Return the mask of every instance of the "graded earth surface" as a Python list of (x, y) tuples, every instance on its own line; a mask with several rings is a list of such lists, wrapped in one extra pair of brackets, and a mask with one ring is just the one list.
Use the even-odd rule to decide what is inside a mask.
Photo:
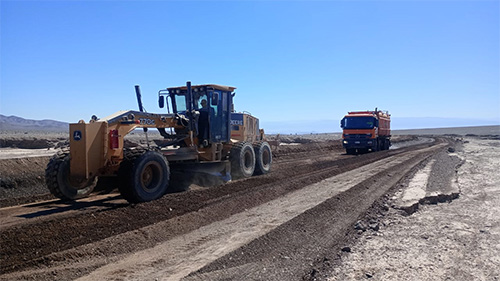
[[(338, 134), (269, 136), (274, 151), (272, 173), (209, 187), (192, 185), (184, 192), (170, 192), (159, 200), (138, 204), (129, 204), (120, 196), (112, 179), (100, 180), (98, 190), (90, 197), (70, 202), (55, 199), (44, 185), (44, 170), (51, 154), (68, 144), (64, 136), (24, 136), (3, 134), (0, 152), (0, 280), (369, 280), (499, 280), (500, 264), (500, 133), (497, 126), (440, 132), (413, 131), (394, 135), (391, 150), (357, 155), (345, 155)], [(130, 143), (145, 144), (138, 133), (129, 139)]]

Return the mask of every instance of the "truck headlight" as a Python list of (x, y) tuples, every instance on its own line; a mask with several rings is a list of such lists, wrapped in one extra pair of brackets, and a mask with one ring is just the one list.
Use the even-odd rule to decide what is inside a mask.
[(343, 142), (344, 144), (348, 144), (348, 141), (344, 140)]

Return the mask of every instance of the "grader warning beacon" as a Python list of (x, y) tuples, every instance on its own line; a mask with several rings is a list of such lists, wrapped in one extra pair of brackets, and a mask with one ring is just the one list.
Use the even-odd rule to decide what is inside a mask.
[[(96, 185), (99, 177), (116, 177), (121, 195), (128, 201), (134, 203), (154, 200), (163, 196), (169, 188), (171, 172), (197, 171), (208, 176), (216, 176), (224, 182), (270, 172), (272, 161), (271, 148), (265, 138), (264, 131), (259, 128), (259, 120), (247, 113), (235, 113), (233, 107), (234, 87), (209, 84), (192, 86), (190, 81), (184, 86), (167, 88), (158, 92), (160, 109), (164, 107), (167, 101), (167, 114), (146, 113), (143, 109), (139, 85), (135, 88), (140, 111), (121, 111), (100, 120), (94, 115), (88, 124), (82, 120), (69, 126), (70, 136), (69, 151), (65, 150), (53, 156), (49, 162), (45, 171), (46, 183), (52, 194), (62, 199), (72, 200), (88, 196)], [(146, 133), (148, 128), (156, 128), (164, 139), (161, 145), (149, 145), (149, 140), (147, 147), (124, 147), (124, 137), (137, 128), (142, 128)]]

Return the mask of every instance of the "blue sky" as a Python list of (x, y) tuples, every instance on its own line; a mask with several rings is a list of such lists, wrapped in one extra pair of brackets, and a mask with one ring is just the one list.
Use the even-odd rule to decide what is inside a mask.
[(92, 114), (103, 117), (119, 110), (137, 108), (133, 85), (141, 85), (144, 105), (149, 112), (160, 112), (157, 103), (157, 90), (182, 85), (189, 80), (194, 84), (212, 83), (236, 86), (235, 110), (250, 112), (261, 119), (261, 124), (292, 121), (339, 120), (347, 111), (379, 108), (389, 110), (394, 119), (432, 117), (476, 120), (478, 124), (500, 124), (500, 1), (166, 1), (0, 1), (1, 40), (0, 61), (1, 71), (0, 114), (18, 116), (31, 119), (51, 119), (70, 122), (89, 119)]

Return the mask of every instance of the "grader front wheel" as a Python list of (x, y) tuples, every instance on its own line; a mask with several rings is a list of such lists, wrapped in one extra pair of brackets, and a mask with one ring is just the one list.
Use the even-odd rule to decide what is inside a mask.
[(65, 151), (52, 156), (45, 170), (45, 178), (46, 184), (52, 194), (57, 197), (64, 200), (73, 200), (86, 197), (92, 192), (97, 184), (97, 177), (92, 178), (82, 182), (77, 182), (70, 178), (70, 159), (69, 152)]
[(136, 203), (150, 201), (160, 198), (166, 193), (169, 183), (170, 173), (168, 163), (164, 156), (160, 152), (149, 151), (144, 153), (133, 155), (123, 162), (119, 172), (120, 183), (119, 188), (120, 192), (125, 199), (132, 203)]

